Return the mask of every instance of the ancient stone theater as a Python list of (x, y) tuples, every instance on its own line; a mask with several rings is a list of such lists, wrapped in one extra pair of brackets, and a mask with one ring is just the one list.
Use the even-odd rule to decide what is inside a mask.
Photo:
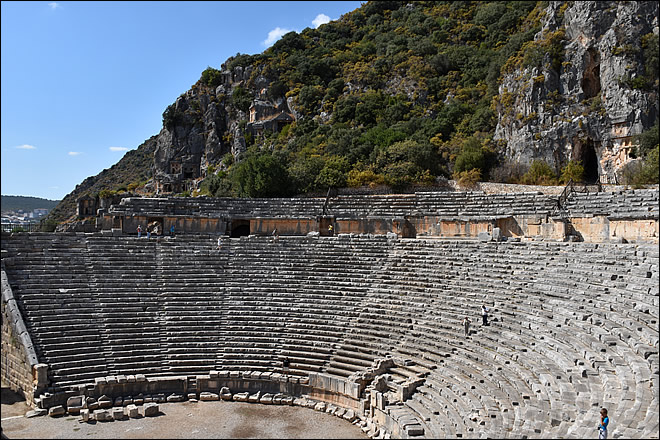
[(86, 421), (150, 414), (159, 403), (189, 400), (222, 400), (310, 407), (358, 424), (369, 436), (379, 438), (595, 438), (600, 408), (609, 409), (611, 438), (659, 438), (658, 361), (658, 188), (580, 192), (569, 187), (559, 196), (536, 192), (498, 193), (447, 191), (392, 195), (339, 195), (315, 198), (261, 199), (170, 198), (126, 198), (97, 212), (95, 232), (3, 234), (2, 239), (2, 378), (12, 389), (22, 394), (37, 414), (76, 414)]

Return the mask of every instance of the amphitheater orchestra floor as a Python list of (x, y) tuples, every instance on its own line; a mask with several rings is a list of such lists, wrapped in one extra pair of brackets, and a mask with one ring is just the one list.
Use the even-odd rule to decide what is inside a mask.
[(271, 438), (313, 438), (368, 438), (360, 428), (334, 416), (305, 408), (284, 406), (274, 406), (225, 401), (169, 403), (160, 404), (160, 415), (156, 417), (125, 419), (121, 421), (87, 423), (80, 422), (80, 416), (67, 416), (52, 418), (47, 416), (27, 418), (22, 415), (29, 409), (23, 400), (3, 386), (1, 421), (3, 438), (70, 439), (174, 439)]

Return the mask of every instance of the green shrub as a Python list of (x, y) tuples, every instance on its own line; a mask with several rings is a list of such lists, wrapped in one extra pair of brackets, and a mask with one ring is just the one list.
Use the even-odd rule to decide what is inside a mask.
[(561, 175), (559, 181), (563, 184), (568, 184), (569, 180), (573, 180), (573, 182), (582, 182), (584, 175), (584, 168), (582, 165), (581, 161), (571, 161), (561, 170)]
[(455, 172), (452, 177), (456, 182), (459, 187), (463, 189), (472, 189), (476, 188), (477, 184), (481, 178), (481, 171), (477, 168), (473, 168), (465, 171)]
[(222, 78), (221, 71), (213, 68), (209, 66), (202, 73), (201, 77), (201, 81), (205, 84), (210, 87), (215, 88), (222, 84)]
[(534, 160), (526, 174), (522, 176), (521, 183), (528, 185), (557, 185), (557, 177), (551, 167), (546, 162), (539, 160)]

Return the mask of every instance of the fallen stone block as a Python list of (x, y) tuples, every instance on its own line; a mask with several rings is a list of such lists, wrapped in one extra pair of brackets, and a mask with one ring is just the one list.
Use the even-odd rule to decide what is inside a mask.
[(123, 407), (113, 407), (111, 411), (113, 420), (122, 420), (125, 416)]
[(347, 409), (343, 408), (340, 407), (335, 410), (333, 415), (334, 415), (341, 418), (345, 414), (346, 410)]
[(74, 396), (68, 398), (66, 404), (67, 410), (70, 414), (75, 415), (79, 414), (81, 409), (83, 408), (84, 396)]
[(201, 392), (200, 395), (200, 400), (203, 401), (216, 401), (220, 399), (219, 395), (215, 393), (207, 392)]
[(100, 410), (93, 413), (94, 419), (95, 420), (101, 422), (107, 421), (111, 421), (113, 420), (108, 410)]
[(234, 394), (232, 398), (233, 398), (234, 401), (245, 402), (247, 402), (249, 397), (249, 393), (248, 392), (244, 392), (242, 393), (238, 393)]
[(294, 399), (292, 396), (288, 396), (288, 395), (282, 398), (282, 404), (288, 405), (291, 406), (293, 405)]
[(131, 404), (126, 407), (128, 417), (131, 418), (137, 418), (139, 415), (139, 411), (138, 407), (134, 404)]
[(197, 395), (196, 393), (192, 392), (187, 394), (187, 398), (189, 401), (193, 401), (193, 402), (198, 400)]
[(48, 415), (52, 417), (64, 415), (66, 412), (63, 406), (61, 405), (51, 407), (48, 411)]
[(346, 420), (350, 422), (352, 422), (357, 418), (355, 413), (353, 409), (347, 409), (343, 415), (342, 417)]
[(151, 402), (153, 403), (148, 403), (144, 404), (143, 408), (145, 417), (149, 417), (156, 416), (159, 412), (159, 405), (155, 403)]
[(258, 403), (260, 398), (260, 391), (259, 391), (256, 393), (248, 396), (248, 402), (253, 403)]
[(99, 408), (104, 409), (111, 408), (113, 403), (112, 399), (106, 395), (101, 395), (103, 396), (99, 397), (98, 402)]
[(222, 387), (220, 391), (220, 398), (223, 400), (228, 401), (232, 400), (232, 394), (229, 389), (230, 388), (224, 387)]
[(326, 404), (323, 402), (319, 402), (314, 405), (314, 410), (324, 412), (326, 408)]
[(285, 396), (279, 393), (273, 396), (273, 404), (282, 404), (282, 400), (284, 397)]
[(185, 400), (183, 395), (175, 393), (173, 393), (168, 396), (167, 395), (166, 401), (169, 402), (181, 402)]

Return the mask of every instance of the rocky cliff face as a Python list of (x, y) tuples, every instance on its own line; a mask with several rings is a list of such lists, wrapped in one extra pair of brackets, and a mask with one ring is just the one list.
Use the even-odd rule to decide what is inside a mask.
[[(245, 135), (252, 132), (246, 129), (247, 122), (277, 116), (273, 113), (290, 112), (286, 98), (268, 99), (266, 92), (271, 82), (252, 66), (237, 66), (231, 70), (226, 68), (225, 63), (221, 72), (221, 84), (215, 87), (205, 84), (201, 80), (188, 91), (180, 96), (164, 113), (164, 125), (157, 137), (157, 147), (154, 155), (153, 188), (157, 193), (190, 191), (196, 188), (198, 183), (207, 176), (209, 165), (219, 165), (223, 156), (230, 153), (236, 158), (247, 149)], [(239, 89), (242, 94), (243, 106), (233, 95)], [(265, 115), (260, 115), (260, 108), (268, 110)], [(253, 105), (248, 109), (246, 103)]]
[(543, 18), (543, 28), (535, 37), (535, 44), (545, 52), (541, 65), (519, 66), (503, 76), (497, 100), (498, 122), (494, 138), (506, 143), (506, 156), (513, 160), (529, 164), (534, 159), (544, 160), (558, 170), (570, 160), (581, 160), (588, 180), (616, 183), (618, 173), (625, 164), (635, 159), (631, 148), (633, 136), (652, 126), (658, 114), (657, 88), (645, 86), (644, 44), (648, 44), (650, 38), (658, 39), (658, 2), (608, 2), (586, 1), (582, 2), (550, 2)]

